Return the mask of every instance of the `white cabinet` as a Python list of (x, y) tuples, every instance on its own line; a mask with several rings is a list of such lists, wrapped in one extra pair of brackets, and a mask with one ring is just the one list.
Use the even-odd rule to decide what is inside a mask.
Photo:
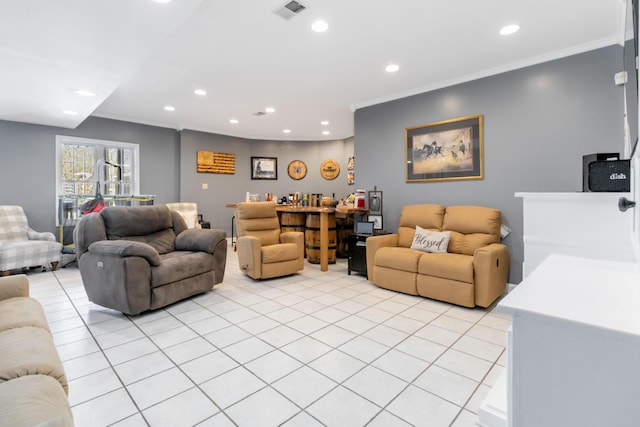
[(523, 281), (498, 304), (498, 310), (513, 315), (512, 329), (507, 338), (507, 367), (480, 408), (478, 424), (483, 427), (569, 426), (613, 426), (640, 425), (640, 301), (640, 266), (636, 261), (633, 237), (637, 232), (635, 208), (621, 213), (618, 208), (619, 197), (632, 198), (630, 193), (516, 193), (523, 201), (523, 240), (524, 246)]
[[(512, 330), (508, 345), (508, 364), (505, 390), (493, 389), (497, 392), (507, 393), (509, 403), (507, 409), (509, 426), (519, 427), (614, 426), (640, 426), (640, 265), (636, 264), (558, 255), (551, 255), (531, 274), (498, 304), (497, 310), (512, 315)], [(485, 401), (485, 413), (489, 406)]]
[(633, 227), (634, 209), (621, 213), (618, 208), (618, 198), (623, 197), (632, 198), (630, 193), (516, 193), (515, 196), (523, 199), (523, 237), (524, 249), (523, 278), (527, 277), (548, 255), (554, 253), (609, 260), (634, 262), (635, 258), (631, 237)]

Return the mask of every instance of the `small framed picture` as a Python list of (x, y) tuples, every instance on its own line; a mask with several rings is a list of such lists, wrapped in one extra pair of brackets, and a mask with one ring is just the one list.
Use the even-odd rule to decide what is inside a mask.
[(370, 215), (382, 215), (382, 191), (368, 191), (368, 209)]
[(277, 180), (277, 158), (273, 157), (251, 157), (251, 179)]
[(373, 222), (373, 226), (374, 230), (382, 230), (383, 228), (383, 216), (381, 215), (368, 215), (368, 221)]

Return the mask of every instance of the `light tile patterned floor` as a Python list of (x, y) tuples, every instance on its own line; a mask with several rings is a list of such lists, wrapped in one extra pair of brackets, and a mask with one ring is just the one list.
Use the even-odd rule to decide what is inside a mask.
[(29, 274), (32, 296), (42, 302), (69, 380), (69, 398), (77, 426), (325, 426), (475, 426), (478, 407), (505, 366), (505, 332), (511, 322), (508, 316), (482, 309), (468, 309), (378, 288), (358, 274), (348, 275), (346, 260), (340, 259), (324, 273), (315, 265), (305, 263), (305, 270), (298, 275), (257, 282), (239, 273), (236, 254), (229, 248), (225, 281), (210, 292), (156, 311), (130, 317), (88, 302), (78, 270), (74, 265), (52, 272)]

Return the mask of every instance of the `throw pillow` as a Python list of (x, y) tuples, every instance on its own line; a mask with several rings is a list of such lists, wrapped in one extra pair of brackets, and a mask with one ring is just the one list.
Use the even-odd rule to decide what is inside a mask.
[(432, 231), (416, 226), (416, 230), (412, 244), (410, 249), (415, 249), (427, 252), (438, 253), (446, 253), (451, 234), (451, 231), (437, 232)]
[(181, 211), (177, 210), (176, 212), (178, 212), (181, 216), (189, 229), (196, 228), (197, 220), (197, 212), (195, 211)]

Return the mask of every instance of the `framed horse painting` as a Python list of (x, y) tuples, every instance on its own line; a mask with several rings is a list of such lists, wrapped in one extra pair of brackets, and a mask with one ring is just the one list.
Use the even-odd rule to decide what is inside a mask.
[(483, 179), (483, 115), (477, 115), (447, 120), (430, 124), (407, 128), (405, 130), (406, 170), (406, 182), (423, 182), (434, 181)]

